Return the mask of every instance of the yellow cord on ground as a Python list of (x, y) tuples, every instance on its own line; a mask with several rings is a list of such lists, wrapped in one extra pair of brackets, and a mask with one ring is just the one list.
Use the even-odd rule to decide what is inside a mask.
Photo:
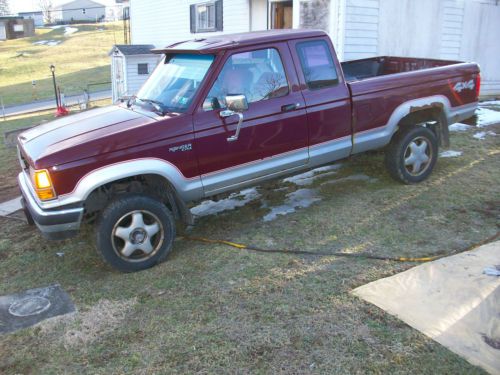
[(179, 238), (190, 241), (201, 242), (215, 244), (221, 244), (235, 248), (266, 253), (275, 253), (294, 254), (318, 256), (334, 256), (353, 257), (404, 262), (429, 262), (444, 257), (471, 250), (477, 247), (495, 240), (500, 236), (500, 232), (497, 232), (496, 234), (486, 239), (459, 251), (453, 251), (442, 255), (419, 257), (389, 257), (381, 256), (365, 253), (355, 253), (333, 252), (329, 253), (321, 252), (315, 252), (303, 250), (271, 249), (264, 249), (237, 243), (231, 241), (199, 237), (183, 236)]

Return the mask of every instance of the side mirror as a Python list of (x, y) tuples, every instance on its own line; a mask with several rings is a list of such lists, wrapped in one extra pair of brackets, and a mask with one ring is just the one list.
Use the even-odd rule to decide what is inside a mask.
[(220, 112), (220, 116), (224, 118), (229, 117), (234, 115), (238, 115), (239, 119), (236, 129), (235, 134), (227, 138), (227, 142), (232, 142), (238, 140), (239, 135), (241, 127), (243, 120), (243, 112), (248, 109), (248, 103), (245, 95), (227, 95), (225, 99), (226, 99), (226, 103), (227, 109)]
[(246, 96), (242, 94), (238, 94), (240, 95), (228, 95), (225, 97), (227, 108), (232, 111), (239, 113), (246, 111), (248, 108), (248, 102)]

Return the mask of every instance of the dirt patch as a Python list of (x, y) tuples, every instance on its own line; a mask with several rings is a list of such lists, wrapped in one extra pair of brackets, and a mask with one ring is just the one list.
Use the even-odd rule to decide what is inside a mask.
[(83, 347), (84, 348), (102, 336), (108, 334), (117, 328), (137, 302), (136, 298), (131, 299), (122, 301), (112, 301), (105, 299), (99, 300), (97, 304), (83, 312), (59, 317), (43, 322), (39, 325), (42, 333), (50, 334), (58, 327), (63, 326), (63, 333), (59, 336), (65, 348)]
[(19, 196), (20, 195), (20, 191), (18, 186), (16, 177), (19, 172), (19, 168), (10, 168), (4, 176), (0, 182), (0, 202), (4, 202), (10, 200)]

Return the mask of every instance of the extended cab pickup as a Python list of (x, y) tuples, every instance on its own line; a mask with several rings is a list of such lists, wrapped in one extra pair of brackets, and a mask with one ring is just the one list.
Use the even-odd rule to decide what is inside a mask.
[(69, 237), (77, 233), (83, 222), (96, 223), (97, 247), (106, 261), (121, 271), (133, 271), (150, 267), (166, 258), (173, 245), (176, 220), (189, 224), (193, 222), (187, 203), (269, 179), (311, 168), (369, 150), (385, 148), (387, 169), (395, 179), (407, 184), (420, 182), (429, 176), (438, 158), (438, 146), (448, 146), (448, 125), (472, 116), (477, 106), (480, 78), (478, 65), (473, 63), (385, 56), (339, 63), (329, 37), (323, 32), (312, 30), (287, 30), (225, 35), (177, 43), (154, 51), (164, 57), (138, 94), (124, 103), (88, 111), (38, 126), (21, 134), (18, 139), (19, 158), (22, 168), (18, 178), (28, 222), (36, 224), (46, 237), (56, 239)]

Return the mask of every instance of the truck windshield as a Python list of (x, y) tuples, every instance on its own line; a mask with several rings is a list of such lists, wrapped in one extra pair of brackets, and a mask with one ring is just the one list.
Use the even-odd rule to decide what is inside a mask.
[(161, 107), (164, 112), (185, 112), (189, 106), (199, 88), (201, 83), (214, 59), (214, 55), (177, 54), (172, 57), (163, 59), (146, 82), (138, 92), (137, 97), (140, 101), (148, 103), (153, 103)]

